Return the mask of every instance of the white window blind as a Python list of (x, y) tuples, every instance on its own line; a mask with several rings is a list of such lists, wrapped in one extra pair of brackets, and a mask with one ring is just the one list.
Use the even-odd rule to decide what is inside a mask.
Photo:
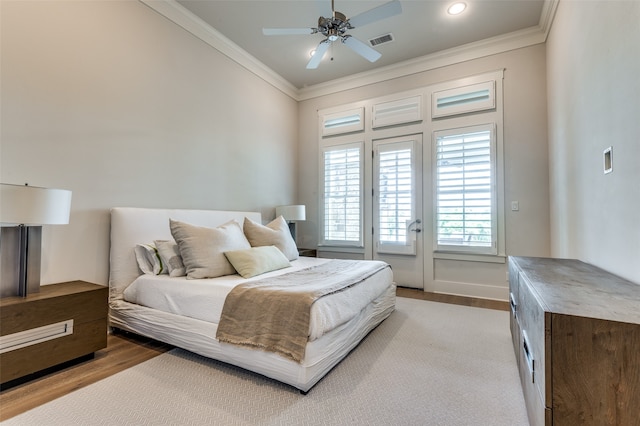
[(321, 114), (320, 118), (321, 126), (321, 132), (322, 136), (326, 136), (342, 134), (360, 131), (364, 130), (364, 108), (355, 108), (357, 109), (348, 110), (330, 114)]
[(436, 133), (435, 177), (436, 193), (436, 250), (470, 252), (492, 254), (497, 254), (496, 237), (495, 166), (495, 148), (494, 125), (487, 125)]
[(461, 87), (457, 87), (450, 89), (434, 92), (432, 96), (432, 118), (444, 117), (467, 113), (487, 110), (495, 108), (495, 82), (494, 80)]
[(324, 164), (323, 175), (324, 186), (323, 203), (323, 244), (330, 244), (362, 246), (362, 166), (362, 149), (360, 144), (346, 146), (334, 147), (328, 147), (323, 150), (323, 160)]
[(412, 148), (379, 151), (379, 181), (378, 185), (379, 209), (379, 239), (382, 244), (407, 244), (407, 224), (413, 217), (413, 191)]

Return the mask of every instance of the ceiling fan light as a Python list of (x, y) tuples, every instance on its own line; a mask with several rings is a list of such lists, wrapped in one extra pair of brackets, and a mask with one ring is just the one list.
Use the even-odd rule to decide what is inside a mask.
[(453, 4), (447, 9), (447, 12), (451, 15), (457, 15), (461, 13), (465, 10), (467, 6), (466, 3), (462, 2), (458, 2)]

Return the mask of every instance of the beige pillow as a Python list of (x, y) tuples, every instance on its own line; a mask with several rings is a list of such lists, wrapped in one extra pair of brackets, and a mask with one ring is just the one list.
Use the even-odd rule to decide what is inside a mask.
[(170, 219), (170, 226), (171, 232), (178, 246), (187, 274), (187, 278), (213, 278), (225, 275), (236, 274), (235, 270), (223, 254), (228, 251), (246, 249), (251, 247), (243, 233), (239, 223), (234, 220), (216, 228), (201, 227)]
[(291, 235), (288, 225), (283, 217), (281, 215), (265, 226), (257, 223), (245, 217), (243, 227), (244, 233), (252, 247), (268, 246), (273, 245), (277, 247), (289, 260), (296, 260), (299, 256), (296, 244)]
[(291, 266), (288, 260), (280, 250), (274, 246), (263, 246), (242, 250), (238, 250), (225, 252), (225, 255), (238, 273), (244, 278), (248, 278), (268, 272)]

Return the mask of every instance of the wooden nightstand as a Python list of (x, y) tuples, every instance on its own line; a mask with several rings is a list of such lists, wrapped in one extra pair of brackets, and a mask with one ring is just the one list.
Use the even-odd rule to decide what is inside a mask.
[(50, 367), (88, 355), (107, 346), (108, 287), (80, 281), (62, 283), (42, 286), (39, 293), (30, 294), (26, 297), (11, 297), (0, 299), (0, 333), (3, 351), (0, 355), (0, 383), (4, 384)]
[(298, 248), (299, 256), (308, 257), (317, 257), (317, 251), (316, 249), (312, 249)]

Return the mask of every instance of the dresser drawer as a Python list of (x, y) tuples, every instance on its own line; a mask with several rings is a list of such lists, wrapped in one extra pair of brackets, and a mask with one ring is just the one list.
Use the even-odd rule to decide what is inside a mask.
[(531, 426), (543, 426), (552, 424), (552, 411), (546, 407), (535, 383), (531, 380), (531, 376), (527, 367), (527, 360), (524, 351), (521, 350), (519, 355), (520, 374), (520, 378), (528, 416), (529, 422)]
[(521, 275), (519, 279), (519, 299), (517, 307), (518, 322), (520, 329), (519, 343), (521, 379), (524, 383), (531, 383), (536, 388), (545, 407), (551, 407), (551, 400), (550, 387), (547, 382), (547, 364), (550, 360), (548, 352), (550, 348), (550, 314), (541, 306), (527, 282)]

